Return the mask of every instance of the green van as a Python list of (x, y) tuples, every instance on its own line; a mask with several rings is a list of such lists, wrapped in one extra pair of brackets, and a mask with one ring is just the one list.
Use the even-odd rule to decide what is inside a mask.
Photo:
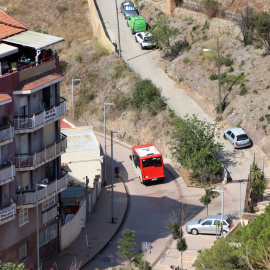
[(134, 16), (132, 16), (128, 17), (127, 22), (127, 24), (131, 29), (133, 35), (136, 32), (145, 32), (146, 30), (146, 22), (142, 15), (136, 15)]

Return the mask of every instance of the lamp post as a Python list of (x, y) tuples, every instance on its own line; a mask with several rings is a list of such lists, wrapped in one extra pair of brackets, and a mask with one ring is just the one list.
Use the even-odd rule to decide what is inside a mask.
[(216, 192), (222, 193), (222, 198), (221, 213), (221, 235), (223, 235), (223, 224), (224, 208), (224, 189), (221, 190), (215, 189), (212, 190)]
[(106, 182), (106, 154), (107, 156), (106, 151), (106, 105), (112, 106), (115, 104), (113, 103), (104, 103), (104, 183), (105, 187), (107, 183)]
[(38, 206), (38, 187), (47, 187), (47, 185), (43, 184), (39, 184), (37, 183), (35, 184), (36, 188), (36, 215), (37, 223), (36, 221), (37, 227), (37, 236), (36, 234), (37, 240), (37, 270), (41, 269), (40, 268), (40, 264), (39, 251), (39, 223)]
[[(221, 90), (221, 83), (220, 66), (220, 62), (219, 45), (219, 34), (217, 37), (217, 55), (218, 71), (218, 79), (219, 85), (218, 83), (219, 89), (219, 114), (222, 114), (222, 107)], [(203, 49), (204, 52), (208, 52), (211, 50), (207, 49)]]
[(72, 79), (72, 118), (74, 121), (74, 82), (79, 81), (81, 80), (79, 79)]
[(114, 178), (113, 171), (113, 133), (122, 133), (119, 131), (115, 131), (111, 130), (111, 179), (112, 191), (111, 195), (112, 193), (111, 200), (111, 210), (112, 218), (111, 216), (112, 224), (114, 223), (114, 213), (113, 209), (114, 211), (113, 204), (113, 187), (114, 183), (113, 178)]

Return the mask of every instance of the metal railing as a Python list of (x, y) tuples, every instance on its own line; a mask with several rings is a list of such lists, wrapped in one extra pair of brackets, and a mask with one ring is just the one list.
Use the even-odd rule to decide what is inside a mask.
[(4, 164), (1, 166), (0, 167), (0, 184), (1, 186), (1, 182), (6, 180), (10, 178), (13, 178), (15, 175), (15, 166), (14, 162), (9, 163), (11, 164)]
[[(48, 185), (40, 190), (38, 190), (38, 199), (39, 201), (54, 193), (59, 193), (61, 189), (67, 186), (68, 180), (68, 174), (64, 174), (53, 182), (48, 184)], [(32, 204), (36, 203), (36, 192), (26, 192), (26, 193), (18, 195), (17, 196), (17, 203), (18, 205), (23, 204)]]
[(15, 165), (17, 169), (20, 168), (34, 168), (38, 167), (42, 165), (50, 159), (56, 158), (57, 156), (66, 151), (67, 143), (67, 136), (61, 133), (61, 138), (59, 141), (45, 147), (42, 150), (31, 155), (26, 154), (22, 154), (16, 155), (15, 160)]
[(40, 127), (50, 120), (53, 119), (64, 116), (66, 111), (66, 100), (63, 98), (61, 98), (61, 102), (38, 113), (30, 116), (18, 116), (14, 117), (14, 122), (15, 130), (20, 130), (31, 129), (31, 131)]
[(0, 145), (5, 141), (10, 139), (14, 137), (14, 127), (11, 125), (6, 125), (2, 127), (0, 127)]
[(14, 216), (16, 213), (16, 205), (15, 203), (11, 203), (9, 206), (0, 210), (0, 221), (2, 221), (7, 218), (11, 216)]

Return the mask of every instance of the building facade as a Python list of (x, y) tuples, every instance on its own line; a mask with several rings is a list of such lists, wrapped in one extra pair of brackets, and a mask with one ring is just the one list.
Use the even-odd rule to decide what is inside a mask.
[[(63, 79), (63, 75), (59, 71), (59, 58), (55, 50), (55, 45), (63, 41), (62, 38), (29, 31), (28, 28), (4, 12), (0, 10), (0, 262), (25, 263), (26, 266), (37, 264), (37, 252), (39, 248), (40, 261), (58, 253), (60, 240), (59, 234), (61, 225), (59, 217), (61, 210), (58, 203), (59, 193), (67, 187), (68, 175), (61, 170), (61, 155), (66, 151), (67, 143), (66, 136), (60, 132), (60, 120), (66, 113), (66, 102), (60, 95), (60, 83)], [(37, 235), (39, 235), (39, 247), (37, 247)]]

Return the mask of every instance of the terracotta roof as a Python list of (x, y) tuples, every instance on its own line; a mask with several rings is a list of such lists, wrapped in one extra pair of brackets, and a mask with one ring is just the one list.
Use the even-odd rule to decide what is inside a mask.
[(12, 98), (10, 95), (6, 94), (0, 94), (0, 106), (1, 104), (2, 103), (6, 101), (13, 99)]
[(4, 12), (5, 11), (0, 10), (0, 39), (2, 39), (28, 30), (28, 28), (23, 24), (18, 21), (11, 16)]
[(60, 78), (64, 76), (60, 73), (54, 70), (47, 72), (32, 78), (28, 80), (26, 80), (20, 83), (18, 86), (13, 92), (20, 91), (32, 90), (52, 81)]

